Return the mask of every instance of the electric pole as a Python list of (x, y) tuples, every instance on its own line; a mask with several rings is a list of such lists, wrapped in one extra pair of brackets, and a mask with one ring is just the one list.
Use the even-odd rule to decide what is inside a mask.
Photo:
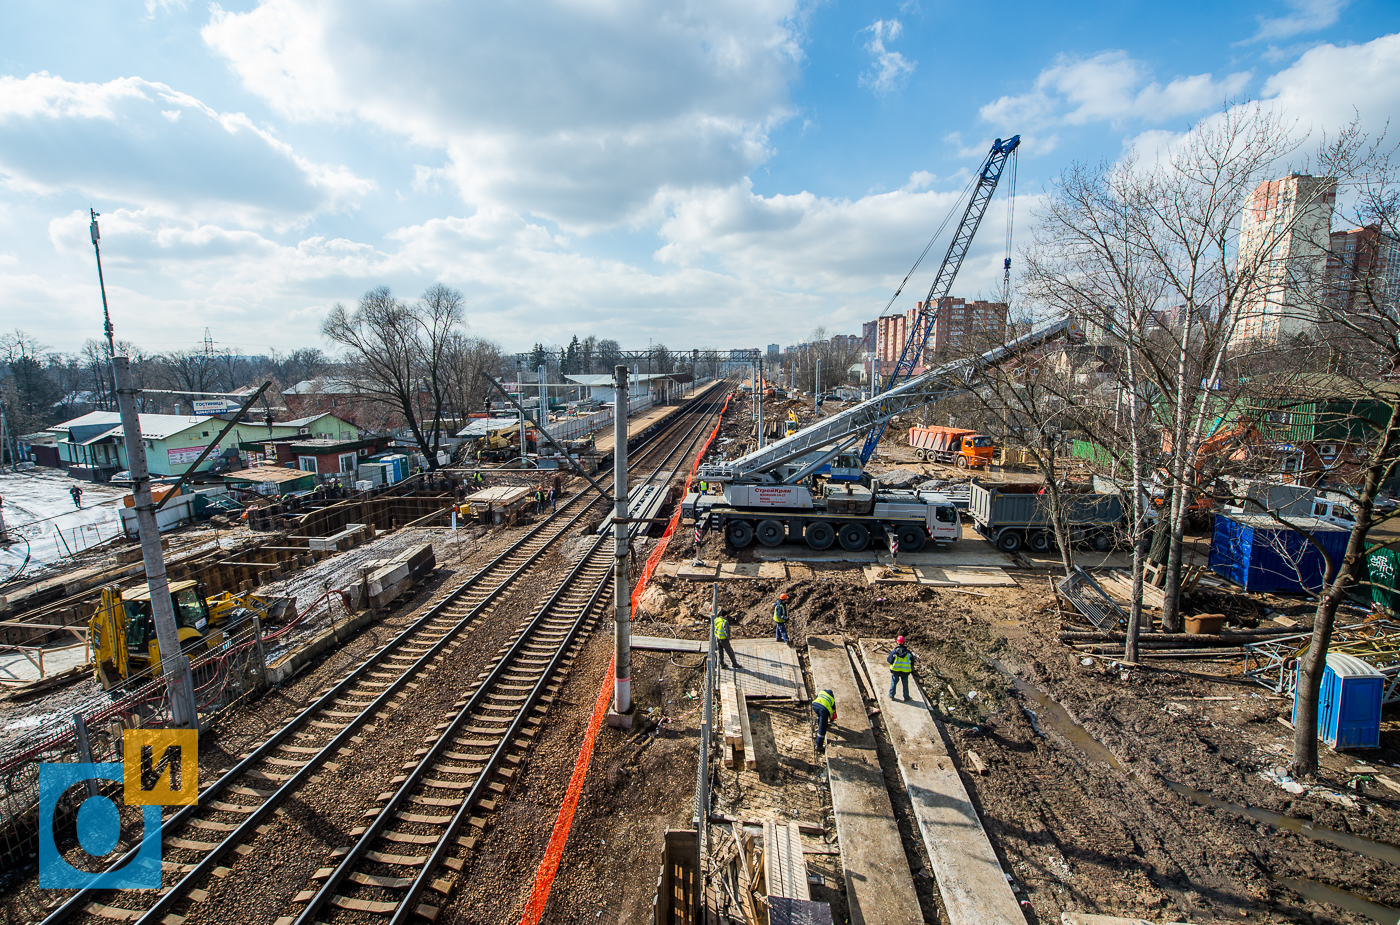
[(145, 448), (141, 435), (135, 400), (140, 391), (131, 387), (129, 379), (129, 358), (112, 357), (115, 387), (130, 475), (133, 482), (134, 509), (137, 515), (138, 531), (161, 658), (160, 663), (166, 681), (173, 724), (177, 727), (198, 729), (197, 709), (188, 660), (181, 651), (172, 600), (168, 583), (148, 471)]
[[(100, 215), (90, 208), (90, 235), (94, 248), (99, 276), (99, 284), (103, 306), (104, 316), (104, 332), (108, 345), (109, 367), (115, 355), (114, 338), (114, 328), (111, 322), (102, 269), (100, 250), (100, 231), (97, 219)], [(115, 371), (111, 370), (113, 378), (113, 387), (115, 390)]]
[(628, 508), (628, 387), (626, 366), (618, 365), (615, 369), (615, 420), (614, 443), (615, 479), (613, 491), (615, 502), (613, 531), (614, 535), (615, 677), (614, 709), (609, 719), (610, 724), (630, 729), (632, 704), (630, 685), (630, 611), (629, 536), (630, 528)]

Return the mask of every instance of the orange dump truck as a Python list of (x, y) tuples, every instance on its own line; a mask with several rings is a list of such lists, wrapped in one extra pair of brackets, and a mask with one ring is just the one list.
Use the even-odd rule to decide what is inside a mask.
[(915, 426), (910, 429), (908, 436), (909, 444), (914, 447), (916, 457), (921, 460), (952, 463), (961, 468), (988, 466), (992, 462), (994, 446), (991, 438), (970, 430), (947, 427), (923, 427)]

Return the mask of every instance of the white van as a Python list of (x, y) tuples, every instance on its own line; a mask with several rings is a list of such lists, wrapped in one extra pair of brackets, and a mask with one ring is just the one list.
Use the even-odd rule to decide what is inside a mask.
[(1355, 523), (1352, 503), (1348, 501), (1330, 500), (1320, 497), (1314, 499), (1312, 509), (1312, 516), (1323, 521), (1348, 529), (1354, 528)]

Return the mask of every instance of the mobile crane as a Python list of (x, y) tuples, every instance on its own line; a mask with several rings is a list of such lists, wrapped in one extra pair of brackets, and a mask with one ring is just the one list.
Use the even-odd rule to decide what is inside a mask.
[[(980, 372), (1062, 337), (1082, 343), (1083, 333), (1072, 319), (1061, 319), (975, 358), (948, 363), (915, 377), (913, 373), (923, 360), (940, 300), (947, 297), (1008, 161), (1019, 148), (1020, 136), (996, 140), (981, 166), (959, 224), (883, 393), (828, 417), (777, 442), (731, 462), (700, 467), (700, 478), (723, 487), (724, 497), (689, 495), (682, 504), (685, 515), (724, 530), (730, 544), (741, 549), (756, 539), (768, 547), (799, 536), (815, 549), (826, 549), (838, 541), (848, 552), (866, 548), (873, 536), (897, 539), (900, 551), (917, 551), (930, 539), (936, 542), (960, 539), (962, 526), (952, 503), (946, 496), (915, 492), (897, 492), (856, 485), (892, 416), (977, 388)], [(824, 492), (814, 498), (815, 474), (827, 476)], [(896, 300), (922, 259), (922, 254), (889, 302)], [(1004, 272), (1008, 285), (1010, 232)], [(864, 437), (864, 445), (857, 454), (852, 447)]]
[(815, 496), (812, 476), (834, 460), (847, 455), (857, 441), (884, 427), (893, 416), (979, 388), (981, 373), (1062, 337), (1072, 342), (1083, 342), (1084, 332), (1072, 318), (1062, 318), (974, 358), (950, 362), (911, 379), (879, 395), (838, 412), (786, 438), (734, 460), (701, 465), (698, 479), (723, 486), (723, 495), (688, 495), (683, 502), (683, 515), (722, 530), (731, 546), (743, 549), (755, 540), (772, 547), (789, 538), (802, 538), (814, 549), (829, 549), (836, 541), (849, 552), (866, 548), (873, 538), (897, 536), (900, 551), (915, 552), (931, 539), (936, 542), (960, 539), (961, 525), (952, 502), (943, 495), (830, 482)]

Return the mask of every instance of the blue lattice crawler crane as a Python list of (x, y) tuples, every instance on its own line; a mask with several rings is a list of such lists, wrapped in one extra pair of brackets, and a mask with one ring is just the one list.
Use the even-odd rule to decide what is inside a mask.
[[(1326, 666), (1321, 683), (1318, 708), (1318, 734), (1326, 744), (1337, 750), (1378, 747), (1383, 693), (1386, 677), (1381, 671), (1356, 656), (1331, 652), (1326, 657)], [(1297, 722), (1297, 699), (1295, 693), (1294, 722)]]

